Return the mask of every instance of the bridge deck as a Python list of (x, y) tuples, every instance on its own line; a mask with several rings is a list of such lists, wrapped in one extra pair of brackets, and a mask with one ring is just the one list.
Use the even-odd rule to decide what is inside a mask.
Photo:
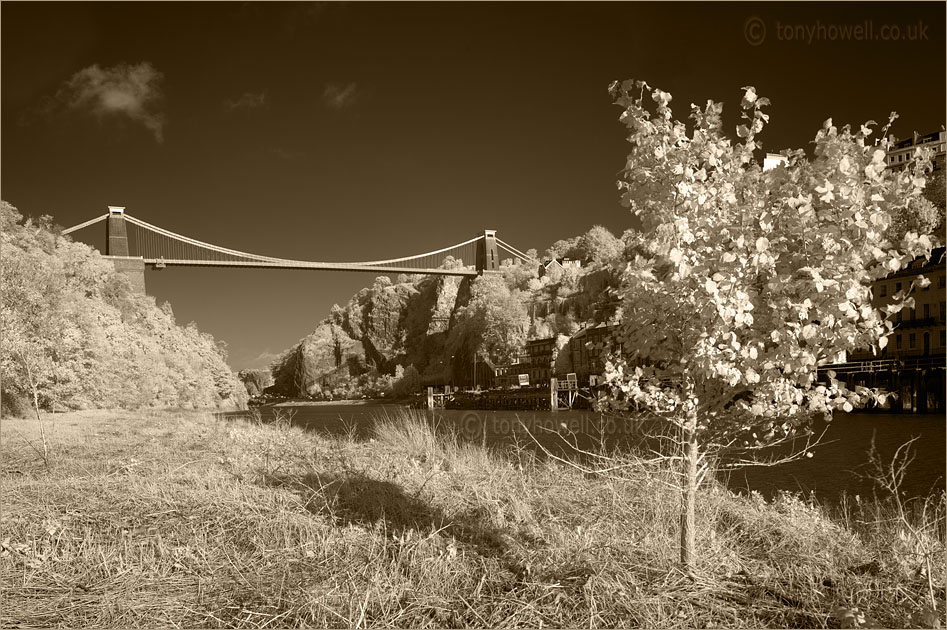
[(142, 258), (144, 264), (157, 268), (172, 266), (242, 268), (296, 269), (305, 270), (344, 271), (379, 273), (384, 274), (411, 274), (461, 276), (478, 276), (477, 270), (468, 268), (456, 269), (430, 268), (420, 268), (343, 263), (290, 261), (282, 262), (256, 261), (227, 261), (148, 258)]

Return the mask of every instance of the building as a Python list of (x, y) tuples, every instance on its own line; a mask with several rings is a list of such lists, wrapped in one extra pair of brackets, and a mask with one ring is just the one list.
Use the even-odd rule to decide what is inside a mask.
[(569, 258), (556, 258), (558, 259), (545, 260), (540, 264), (538, 272), (540, 278), (547, 275), (557, 279), (564, 269), (569, 268), (581, 268), (583, 262), (579, 260), (573, 260)]
[(529, 374), (530, 384), (535, 385), (547, 385), (553, 375), (554, 360), (556, 352), (555, 338), (538, 339), (527, 342), (520, 357), (521, 363), (527, 368), (523, 373)]
[(931, 281), (927, 287), (915, 287), (910, 294), (915, 299), (915, 307), (896, 314), (895, 327), (888, 339), (887, 346), (876, 354), (869, 349), (859, 349), (849, 355), (848, 362), (824, 366), (819, 370), (823, 375), (830, 369), (851, 386), (877, 387), (897, 394), (885, 403), (885, 408), (898, 412), (920, 412), (943, 411), (947, 405), (944, 394), (947, 389), (947, 339), (944, 331), (947, 318), (947, 271), (945, 267), (945, 248), (933, 250), (930, 260), (919, 258), (906, 267), (873, 283), (873, 305), (879, 309), (890, 303), (898, 292), (910, 290), (913, 282), (921, 275)]
[(896, 326), (886, 348), (882, 350), (880, 356), (874, 356), (869, 348), (850, 353), (849, 361), (862, 361), (880, 358), (913, 358), (939, 355), (942, 361), (947, 354), (947, 328), (944, 323), (947, 319), (947, 272), (945, 268), (945, 248), (934, 249), (930, 261), (919, 258), (906, 267), (872, 283), (873, 303), (874, 308), (882, 308), (891, 303), (898, 292), (910, 290), (913, 281), (922, 275), (931, 281), (927, 287), (914, 290), (911, 294), (915, 301), (914, 308), (904, 309), (896, 315)]
[(947, 147), (947, 132), (942, 130), (921, 136), (916, 133), (910, 138), (896, 142), (888, 152), (886, 157), (887, 167), (896, 172), (904, 170), (913, 160), (916, 149), (923, 146), (930, 146), (935, 150), (934, 163), (934, 170), (941, 170), (945, 168), (945, 147)]
[(604, 372), (607, 347), (610, 342), (616, 325), (599, 324), (591, 324), (580, 330), (570, 338), (569, 342), (559, 352), (555, 366), (555, 374), (557, 378), (564, 379), (570, 373), (575, 373), (580, 386), (598, 385)]
[(764, 159), (763, 171), (767, 171), (788, 163), (788, 157), (779, 154), (767, 153)]
[(553, 367), (555, 356), (555, 337), (528, 341), (520, 350), (513, 362), (495, 368), (494, 384), (498, 387), (516, 387), (524, 385), (519, 377), (524, 374), (528, 379), (528, 386), (548, 386), (550, 379), (553, 375)]

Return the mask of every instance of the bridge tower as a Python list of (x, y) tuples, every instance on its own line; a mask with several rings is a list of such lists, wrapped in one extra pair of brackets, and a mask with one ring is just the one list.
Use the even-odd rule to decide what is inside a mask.
[(497, 246), (496, 230), (485, 230), (483, 239), (477, 242), (476, 269), (479, 275), (481, 275), (486, 272), (495, 272), (499, 270), (499, 258)]
[(111, 260), (116, 270), (124, 274), (129, 280), (134, 291), (142, 295), (146, 294), (144, 275), (145, 267), (143, 258), (130, 256), (125, 218), (124, 213), (125, 207), (109, 206), (109, 212), (107, 223), (106, 258)]

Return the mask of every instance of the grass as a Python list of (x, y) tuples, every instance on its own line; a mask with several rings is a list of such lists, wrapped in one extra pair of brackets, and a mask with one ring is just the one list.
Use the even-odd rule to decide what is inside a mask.
[(694, 581), (677, 570), (678, 500), (669, 471), (628, 460), (620, 472), (606, 477), (587, 474), (559, 462), (540, 460), (527, 450), (491, 451), (429, 426), (421, 412), (382, 418), (371, 441), (312, 434), (290, 425), (221, 420), (196, 412), (79, 412), (47, 418), (49, 468), (27, 443), (40, 437), (36, 420), (4, 419), (0, 429), (2, 464), (0, 579), (3, 591), (2, 622), (4, 626), (318, 627), (836, 627), (873, 624), (889, 627), (932, 627), (944, 614), (944, 496), (900, 512), (882, 501), (852, 503), (835, 513), (788, 493), (767, 504), (760, 496), (737, 497), (718, 485), (703, 486), (698, 505), (699, 576)]

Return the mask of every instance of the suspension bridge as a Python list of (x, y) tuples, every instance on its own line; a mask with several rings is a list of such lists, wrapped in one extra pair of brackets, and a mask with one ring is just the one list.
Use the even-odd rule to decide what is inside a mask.
[(62, 234), (70, 234), (106, 221), (106, 257), (112, 260), (117, 269), (127, 275), (136, 289), (144, 293), (144, 271), (146, 267), (161, 269), (174, 266), (193, 267), (232, 267), (364, 272), (380, 274), (425, 274), (459, 276), (474, 276), (499, 270), (501, 256), (532, 264), (539, 264), (524, 253), (498, 238), (495, 230), (487, 230), (468, 240), (432, 251), (390, 259), (353, 262), (321, 262), (280, 258), (236, 250), (194, 239), (157, 226), (127, 214), (124, 207), (110, 206), (108, 213), (63, 230)]

